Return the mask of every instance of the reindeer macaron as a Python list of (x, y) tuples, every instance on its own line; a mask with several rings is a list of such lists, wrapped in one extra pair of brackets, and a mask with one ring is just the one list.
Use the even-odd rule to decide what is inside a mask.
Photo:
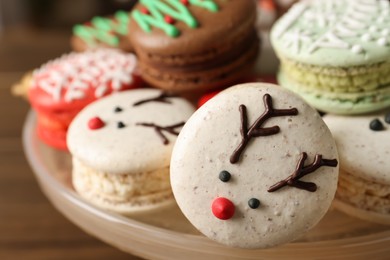
[(230, 246), (246, 248), (264, 248), (276, 246), (296, 239), (318, 223), (327, 211), (335, 195), (338, 176), (338, 156), (336, 146), (328, 129), (317, 112), (294, 94), (275, 85), (259, 83), (251, 83), (234, 86), (222, 92), (202, 106), (187, 122), (178, 137), (171, 159), (171, 183), (175, 198), (183, 213), (196, 228), (211, 239)]
[(177, 136), (186, 121), (194, 111), (194, 107), (185, 99), (175, 96), (168, 95), (156, 89), (135, 89), (113, 95), (95, 102), (82, 110), (71, 124), (67, 138), (68, 145), (73, 159), (72, 181), (75, 189), (84, 199), (101, 208), (127, 215), (152, 210), (157, 210), (174, 202), (169, 181), (169, 166), (171, 153)]
[(389, 143), (390, 137), (390, 108), (379, 112), (354, 116), (344, 116), (328, 114), (324, 116), (324, 120), (331, 131), (337, 144), (340, 156), (340, 173), (336, 198), (335, 208), (349, 215), (366, 220), (390, 226), (390, 159), (389, 161), (390, 149)]

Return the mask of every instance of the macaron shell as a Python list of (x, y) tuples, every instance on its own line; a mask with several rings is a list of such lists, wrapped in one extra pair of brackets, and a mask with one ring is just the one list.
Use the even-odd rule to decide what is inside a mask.
[[(198, 53), (201, 49), (206, 50), (216, 46), (223, 46), (225, 42), (229, 42), (229, 39), (234, 39), (236, 35), (240, 35), (253, 25), (256, 18), (256, 4), (252, 1), (232, 0), (228, 1), (222, 0), (213, 0), (220, 7), (216, 13), (197, 6), (190, 5), (188, 9), (200, 25), (196, 28), (189, 28), (184, 22), (176, 22), (175, 25), (179, 30), (181, 34), (177, 37), (172, 37), (167, 35), (163, 30), (153, 27), (151, 33), (147, 33), (140, 28), (135, 20), (132, 18), (129, 26), (132, 33), (129, 36), (137, 53), (142, 49), (150, 53), (161, 53), (163, 50), (163, 56), (167, 57), (171, 55), (186, 54), (191, 54)], [(142, 2), (133, 7), (135, 11), (142, 6)], [(153, 58), (153, 54), (148, 57)]]
[(348, 173), (342, 170), (341, 169), (340, 173), (336, 198), (355, 207), (369, 212), (381, 214), (388, 219), (388, 224), (390, 224), (390, 189), (388, 184), (383, 184), (358, 177), (352, 173)]
[(271, 31), (271, 40), (274, 47), (279, 56), (286, 57), (293, 60), (312, 65), (337, 67), (354, 66), (379, 63), (390, 60), (390, 5), (389, 1), (343, 0), (316, 0), (314, 1), (301, 1), (293, 6), (283, 17), (276, 22)]
[(127, 37), (128, 32), (127, 25), (130, 18), (128, 12), (119, 9), (116, 13), (111, 16), (105, 17), (96, 16), (89, 21), (83, 24), (78, 24), (73, 27), (73, 35), (70, 42), (72, 47), (75, 51), (82, 52), (87, 50), (103, 48), (117, 48), (130, 53), (133, 49)]
[(381, 88), (368, 91), (364, 91), (353, 93), (349, 93), (329, 92), (325, 90), (310, 88), (292, 80), (281, 70), (277, 75), (279, 84), (284, 87), (300, 95), (307, 102), (312, 106), (321, 111), (335, 114), (350, 115), (368, 113), (375, 111), (381, 110), (389, 106), (390, 106), (390, 87)]
[[(94, 90), (90, 87), (84, 91), (85, 97), (81, 99), (74, 100), (73, 102), (68, 102), (62, 99), (58, 100), (54, 100), (52, 96), (42, 89), (35, 86), (30, 89), (29, 94), (29, 99), (31, 104), (36, 110), (44, 112), (50, 112), (54, 111), (58, 113), (64, 113), (70, 110), (80, 110), (88, 104), (97, 99), (94, 96)], [(66, 91), (64, 88), (62, 91), (62, 95), (65, 95)]]
[(142, 71), (143, 78), (152, 85), (170, 92), (179, 93), (186, 95), (191, 95), (196, 96), (203, 93), (208, 90), (229, 86), (233, 83), (238, 81), (242, 77), (251, 73), (256, 57), (258, 50), (258, 40), (255, 40), (250, 47), (236, 59), (228, 61), (223, 65), (207, 69), (200, 70), (189, 70), (181, 72), (173, 70), (171, 71), (162, 70), (160, 66), (151, 67), (147, 64), (140, 62), (140, 68)]
[(87, 167), (75, 158), (73, 158), (72, 184), (77, 192), (84, 198), (93, 204), (101, 208), (122, 214), (128, 215), (140, 212), (143, 212), (155, 209), (160, 209), (166, 205), (170, 205), (174, 204), (174, 200), (169, 181), (169, 171), (168, 167), (158, 169), (153, 172), (148, 172), (141, 174), (128, 174), (124, 175), (108, 174), (102, 172), (98, 172), (91, 168)]
[(38, 125), (37, 128), (37, 132), (38, 136), (44, 143), (57, 149), (67, 151), (66, 138), (66, 134), (67, 136), (66, 130), (56, 129), (58, 130), (53, 130), (49, 128), (45, 128), (44, 126)]
[[(266, 191), (274, 184), (285, 179), (293, 173), (302, 152), (306, 152), (308, 156), (305, 165), (312, 163), (315, 155), (322, 154), (325, 159), (337, 159), (338, 157), (335, 144), (328, 129), (316, 111), (311, 108), (299, 97), (275, 85), (258, 83), (236, 85), (220, 93), (197, 110), (182, 129), (174, 149), (171, 162), (171, 182), (174, 194), (180, 208), (193, 225), (209, 238), (230, 246), (248, 248), (265, 248), (279, 245), (295, 239), (312, 227), (320, 220), (328, 209), (336, 191), (338, 172), (338, 167), (322, 167), (300, 180), (316, 183), (318, 189), (314, 193), (288, 186), (274, 192)], [(280, 126), (280, 133), (251, 139), (237, 164), (230, 164), (230, 157), (241, 141), (239, 105), (246, 104), (249, 126), (264, 112), (263, 96), (267, 93), (271, 95), (274, 109), (283, 109), (298, 108), (298, 115), (277, 117), (267, 120), (263, 127)], [(223, 197), (231, 200), (237, 209), (232, 219), (220, 220), (213, 215), (211, 206), (216, 197)], [(232, 176), (229, 182), (222, 182), (218, 176), (222, 170), (228, 171)], [(260, 207), (254, 210), (248, 206), (248, 201), (252, 198), (260, 199)]]
[[(327, 115), (324, 118), (336, 141), (340, 156), (340, 167), (345, 171), (364, 179), (378, 183), (390, 185), (390, 162), (389, 158), (390, 154), (390, 147), (388, 142), (390, 139), (390, 125), (384, 122), (385, 112), (373, 114), (347, 117), (343, 116)], [(381, 131), (374, 131), (370, 129), (369, 124), (373, 119), (379, 119), (386, 128)]]
[[(168, 144), (164, 144), (160, 135), (155, 128), (138, 125), (142, 123), (152, 123), (164, 127), (186, 122), (194, 111), (193, 107), (188, 101), (177, 97), (167, 98), (167, 102), (148, 102), (134, 107), (137, 102), (159, 96), (162, 91), (151, 89), (136, 89), (113, 94), (89, 105), (78, 114), (69, 127), (67, 142), (72, 155), (77, 158), (86, 165), (99, 171), (116, 174), (142, 173), (169, 166), (171, 151), (177, 135), (162, 131), (168, 140)], [(88, 121), (98, 116), (105, 124), (102, 128), (94, 130), (88, 129)], [(114, 112), (117, 107), (121, 108), (121, 112)], [(176, 127), (174, 131), (180, 131), (181, 127)], [(124, 127), (118, 127), (121, 122)]]
[(31, 86), (29, 90), (29, 98), (33, 107), (38, 110), (44, 110), (57, 112), (70, 110), (79, 110), (86, 105), (99, 98), (112, 92), (128, 89), (136, 87), (141, 84), (139, 76), (136, 73), (137, 58), (132, 54), (128, 54), (112, 49), (101, 49), (88, 51), (81, 53), (71, 53), (64, 55), (57, 59), (48, 62), (33, 72)]
[(90, 50), (105, 48), (108, 48), (119, 49), (125, 52), (132, 52), (134, 51), (132, 46), (127, 36), (124, 36), (118, 35), (119, 41), (119, 45), (115, 46), (107, 45), (103, 43), (99, 43), (95, 45), (91, 45), (85, 42), (84, 40), (77, 36), (72, 36), (70, 40), (70, 43), (73, 50), (77, 52), (82, 52)]
[[(143, 77), (151, 86), (172, 92), (197, 95), (202, 94), (206, 91), (231, 84), (249, 72), (254, 65), (259, 47), (258, 35), (255, 29), (256, 11), (256, 5), (254, 1), (225, 0), (193, 1), (175, 1), (161, 0), (157, 1), (143, 0), (138, 3), (132, 12), (132, 16), (129, 26), (131, 33), (129, 37), (139, 58)], [(177, 35), (169, 34), (168, 29), (175, 31)]]
[(50, 146), (63, 150), (67, 150), (66, 139), (67, 130), (70, 123), (79, 111), (80, 110), (58, 111), (55, 113), (51, 111), (47, 111), (39, 110), (37, 114), (37, 130), (38, 136), (42, 141)]

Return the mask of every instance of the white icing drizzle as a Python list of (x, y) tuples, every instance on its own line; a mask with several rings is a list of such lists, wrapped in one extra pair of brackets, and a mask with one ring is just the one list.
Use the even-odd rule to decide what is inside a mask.
[(335, 30), (336, 34), (343, 37), (353, 37), (357, 36), (358, 33), (355, 31), (349, 28), (341, 23), (337, 25), (336, 24)]
[[(355, 54), (367, 53), (365, 48), (372, 45), (366, 44), (376, 44), (380, 46), (388, 46), (389, 42), (387, 38), (389, 34), (389, 29), (384, 27), (390, 23), (390, 6), (387, 0), (325, 0), (310, 0), (301, 2), (293, 7), (286, 15), (287, 19), (283, 17), (277, 26), (276, 31), (276, 36), (282, 40), (284, 46), (297, 53), (301, 51), (306, 51), (312, 53), (323, 48), (343, 49), (348, 50)], [(372, 25), (373, 21), (377, 24)]]
[(103, 94), (105, 94), (107, 90), (107, 86), (105, 85), (101, 85), (97, 87), (94, 94), (95, 94), (96, 97), (99, 98), (103, 96), (105, 95)]
[(388, 40), (387, 39), (383, 37), (384, 38), (380, 38), (377, 40), (377, 44), (381, 46), (387, 46), (388, 44)]
[(302, 29), (297, 29), (293, 31), (292, 31), (287, 34), (286, 35), (285, 40), (286, 38), (285, 45), (287, 47), (292, 47), (293, 51), (297, 53), (299, 50), (303, 42), (310, 42), (312, 41), (312, 37), (311, 39), (309, 32), (301, 30)]
[(351, 16), (346, 16), (345, 19), (342, 20), (342, 22), (346, 24), (349, 28), (354, 29), (361, 29), (365, 27), (366, 25), (366, 23), (358, 20)]
[(293, 6), (285, 16), (281, 23), (279, 25), (276, 29), (275, 34), (278, 38), (288, 30), (300, 17), (305, 11), (308, 7), (308, 4), (305, 2), (299, 2)]
[(388, 9), (390, 9), (390, 4), (388, 0), (380, 0), (379, 3), (381, 8)]
[(369, 31), (373, 33), (377, 32), (378, 30), (378, 28), (374, 25), (373, 25), (369, 27)]
[(71, 102), (72, 100), (79, 99), (83, 99), (85, 97), (85, 93), (80, 89), (74, 89), (70, 92), (71, 91), (67, 91), (64, 97), (64, 100), (67, 102)]
[(382, 16), (381, 16), (377, 18), (376, 22), (379, 23), (383, 23), (385, 20), (386, 19)]
[(354, 53), (359, 54), (364, 52), (364, 50), (362, 46), (358, 45), (354, 45), (351, 47), (351, 51)]
[(368, 42), (373, 40), (372, 36), (368, 33), (366, 33), (362, 35), (361, 38), (363, 41)]
[(307, 10), (304, 15), (304, 18), (306, 18), (307, 22), (316, 24), (317, 25), (322, 28), (329, 26), (335, 22), (337, 18), (334, 13), (334, 10), (340, 5), (340, 1), (334, 0), (326, 0), (328, 1), (324, 1), (320, 4), (316, 3), (318, 4), (311, 6), (311, 9), (307, 9)]
[(62, 89), (62, 85), (57, 82), (50, 82), (50, 80), (46, 80), (39, 84), (40, 87), (46, 92), (51, 95), (54, 100), (60, 100), (61, 96)]
[(81, 53), (71, 53), (67, 55), (63, 55), (59, 58), (48, 62), (33, 72), (34, 79), (33, 86), (40, 88), (52, 97), (56, 101), (64, 100), (69, 103), (75, 100), (79, 100), (86, 97), (86, 91), (92, 87), (95, 98), (100, 98), (110, 90), (115, 91), (121, 90), (125, 84), (128, 85), (132, 83), (132, 76), (137, 62), (134, 54), (125, 54), (116, 50), (104, 49), (92, 51)]
[(364, 10), (356, 9), (352, 9), (356, 6), (354, 4), (352, 7), (351, 5), (351, 9), (348, 9), (348, 11), (347, 15), (352, 17), (354, 20), (358, 20), (365, 23), (369, 22), (371, 17), (366, 15), (371, 13), (368, 13)]
[(356, 4), (355, 6), (354, 4), (354, 10), (358, 12), (369, 14), (373, 13), (378, 11), (377, 7), (377, 3), (376, 5), (375, 1), (371, 1), (370, 3), (365, 3), (357, 1)]
[(308, 50), (309, 53), (311, 53), (315, 51), (320, 48), (329, 48), (348, 49), (350, 46), (350, 44), (342, 40), (333, 33), (332, 32), (328, 32), (328, 33), (319, 38), (316, 42), (314, 42)]

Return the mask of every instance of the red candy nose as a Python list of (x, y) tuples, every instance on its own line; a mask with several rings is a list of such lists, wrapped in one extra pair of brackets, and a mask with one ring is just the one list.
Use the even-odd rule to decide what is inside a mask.
[(104, 127), (105, 123), (98, 117), (93, 117), (95, 118), (91, 118), (88, 122), (88, 125), (89, 129), (94, 130), (100, 129), (100, 128)]
[(212, 204), (212, 211), (215, 217), (216, 217), (222, 220), (227, 220), (233, 217), (235, 211), (235, 207), (233, 203), (228, 199), (223, 197), (219, 197), (214, 200)]

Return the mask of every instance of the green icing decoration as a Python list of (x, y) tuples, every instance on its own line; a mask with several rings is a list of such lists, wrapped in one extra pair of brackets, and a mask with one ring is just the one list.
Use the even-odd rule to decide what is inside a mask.
[(119, 11), (115, 13), (115, 18), (118, 23), (116, 28), (115, 26), (115, 28), (118, 33), (122, 35), (127, 35), (128, 31), (128, 24), (130, 19), (129, 14), (128, 12), (123, 11)]
[[(178, 0), (166, 0), (165, 2), (158, 0), (140, 0), (140, 3), (144, 5), (149, 12), (149, 14), (145, 14), (137, 10), (132, 11), (132, 16), (141, 28), (143, 30), (148, 33), (152, 32), (152, 27), (156, 27), (164, 31), (168, 36), (175, 37), (179, 36), (180, 32), (177, 27), (172, 24), (167, 23), (165, 20), (165, 15), (169, 16), (176, 20), (181, 21), (191, 28), (195, 28), (198, 27), (198, 22), (192, 15), (186, 6)], [(218, 12), (218, 7), (213, 0), (190, 0), (189, 3), (196, 6), (203, 8), (212, 12)]]
[(117, 47), (119, 44), (119, 37), (112, 33), (114, 32), (125, 36), (128, 32), (127, 26), (129, 21), (129, 16), (127, 12), (123, 11), (117, 11), (114, 16), (115, 22), (111, 19), (103, 17), (94, 17), (91, 21), (91, 25), (75, 25), (73, 29), (73, 33), (84, 40), (88, 45), (95, 46), (98, 41), (102, 42), (111, 46)]
[(214, 1), (208, 0), (204, 1), (206, 0), (189, 0), (189, 2), (193, 5), (195, 5), (206, 9), (212, 12), (217, 12), (219, 10), (218, 6)]

